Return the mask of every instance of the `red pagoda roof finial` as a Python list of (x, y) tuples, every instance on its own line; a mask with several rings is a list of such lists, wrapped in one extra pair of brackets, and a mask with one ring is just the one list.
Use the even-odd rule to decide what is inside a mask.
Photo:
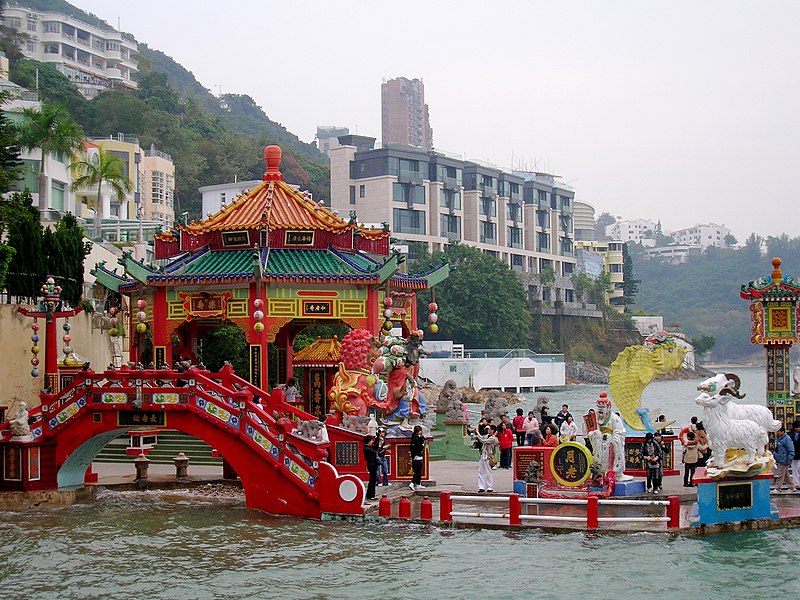
[(263, 181), (283, 181), (283, 176), (279, 169), (282, 155), (282, 151), (280, 147), (276, 145), (271, 145), (264, 148), (264, 158), (266, 166), (266, 170), (263, 176)]
[(773, 283), (777, 283), (781, 281), (783, 276), (781, 271), (780, 266), (782, 262), (781, 259), (777, 257), (772, 259), (772, 264), (774, 268), (772, 272), (771, 276)]

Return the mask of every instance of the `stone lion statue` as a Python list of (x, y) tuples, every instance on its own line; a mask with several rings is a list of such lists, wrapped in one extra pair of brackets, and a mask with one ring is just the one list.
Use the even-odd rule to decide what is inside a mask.
[(322, 441), (323, 439), (322, 431), (325, 425), (322, 421), (316, 420), (305, 420), (299, 422), (296, 432), (296, 435), (303, 438), (315, 441)]
[(369, 415), (353, 415), (343, 414), (341, 425), (346, 429), (356, 432), (356, 433), (367, 434), (369, 429), (370, 417)]
[(526, 471), (525, 478), (526, 483), (538, 483), (541, 479), (541, 468), (538, 462), (532, 459)]
[(484, 413), (487, 418), (495, 419), (496, 424), (500, 422), (502, 416), (508, 414), (507, 405), (508, 407), (508, 401), (498, 394), (494, 394), (485, 402)]
[(445, 413), (445, 420), (451, 422), (466, 422), (465, 412), (462, 393), (457, 389), (455, 381), (448, 380), (439, 396), (437, 406), (437, 412), (441, 413)]
[(456, 394), (460, 394), (457, 389), (456, 382), (451, 379), (446, 381), (438, 397), (436, 409), (436, 413), (446, 413), (450, 405), (452, 397)]

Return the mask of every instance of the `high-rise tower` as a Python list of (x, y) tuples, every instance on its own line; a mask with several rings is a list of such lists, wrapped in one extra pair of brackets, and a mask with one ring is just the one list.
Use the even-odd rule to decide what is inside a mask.
[(428, 107), (425, 103), (423, 82), (419, 79), (396, 78), (385, 81), (382, 85), (382, 144), (402, 144), (421, 148), (427, 151), (432, 148), (433, 131), (430, 125)]

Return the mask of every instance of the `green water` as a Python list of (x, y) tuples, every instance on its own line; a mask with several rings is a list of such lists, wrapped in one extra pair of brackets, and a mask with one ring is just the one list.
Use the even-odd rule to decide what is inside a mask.
[(785, 599), (798, 597), (797, 564), (800, 529), (737, 533), (700, 538), (662, 534), (545, 533), (540, 531), (449, 530), (430, 526), (403, 524), (318, 522), (272, 517), (246, 509), (235, 501), (219, 501), (172, 493), (105, 492), (92, 504), (0, 514), (2, 537), (0, 572), (0, 598), (172, 598), (181, 600), (215, 598), (337, 598), (369, 599), (448, 598), (651, 598), (656, 594), (666, 598), (756, 598), (780, 592)]

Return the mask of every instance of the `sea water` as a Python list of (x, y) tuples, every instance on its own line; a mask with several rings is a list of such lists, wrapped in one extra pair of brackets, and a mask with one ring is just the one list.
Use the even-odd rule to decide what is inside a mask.
[[(325, 522), (276, 517), (246, 509), (240, 501), (172, 492), (101, 492), (94, 503), (0, 514), (0, 599), (166, 598), (183, 600), (221, 598), (346, 598), (370, 600), (423, 598), (514, 599), (607, 598), (611, 599), (666, 598), (718, 599), (751, 598), (779, 594), (784, 598), (799, 597), (797, 550), (800, 545), (800, 528), (699, 536), (683, 534), (516, 531), (457, 529), (393, 522)], [(694, 414), (701, 416), (693, 402), (697, 380), (652, 383), (645, 393), (645, 403), (683, 424)], [(565, 401), (574, 414), (583, 414), (606, 386), (575, 386), (566, 391), (547, 394), (556, 412)], [(763, 402), (765, 396), (763, 370), (738, 369), (748, 401)], [(525, 402), (532, 405), (538, 393)]]

